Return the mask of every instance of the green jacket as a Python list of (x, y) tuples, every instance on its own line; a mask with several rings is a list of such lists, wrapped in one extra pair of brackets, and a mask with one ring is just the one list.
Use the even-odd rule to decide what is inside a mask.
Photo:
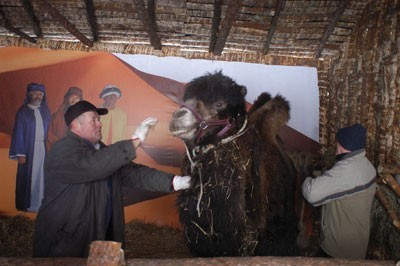
[(376, 170), (366, 157), (364, 150), (358, 150), (347, 154), (330, 169), (320, 176), (315, 178), (307, 177), (302, 186), (304, 197), (314, 206), (322, 206), (321, 230), (320, 246), (326, 253), (333, 257), (355, 259), (365, 259), (370, 233), (370, 218), (373, 199), (376, 188)]
[[(44, 185), (45, 190), (41, 208), (36, 219), (33, 252), (33, 257), (87, 257), (91, 242), (95, 240), (110, 240), (125, 243), (124, 230), (123, 187), (128, 187), (160, 192), (173, 192), (171, 183), (173, 175), (150, 168), (146, 166), (133, 163), (132, 160), (136, 158), (136, 152), (130, 140), (124, 140), (108, 146), (103, 145), (98, 151), (89, 143), (75, 134), (69, 131), (67, 136), (54, 144), (46, 159), (44, 167), (45, 176)], [(106, 220), (107, 198), (109, 191), (111, 192), (112, 217), (111, 224), (112, 229), (107, 233), (108, 224)], [(111, 181), (111, 190), (108, 186)]]

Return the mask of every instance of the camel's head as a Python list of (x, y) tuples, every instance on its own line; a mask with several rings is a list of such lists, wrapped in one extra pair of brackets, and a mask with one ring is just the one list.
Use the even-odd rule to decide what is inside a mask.
[(208, 144), (216, 141), (226, 136), (243, 121), (246, 114), (245, 103), (245, 96), (247, 92), (245, 87), (237, 84), (233, 79), (223, 75), (220, 71), (213, 74), (209, 73), (203, 76), (194, 79), (186, 86), (183, 100), (183, 104), (178, 110), (174, 112), (170, 125), (170, 129), (171, 133), (187, 142), (191, 142), (195, 144)]

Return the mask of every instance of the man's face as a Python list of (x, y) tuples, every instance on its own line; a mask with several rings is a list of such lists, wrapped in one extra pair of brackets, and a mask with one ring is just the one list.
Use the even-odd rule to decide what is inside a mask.
[(79, 134), (81, 137), (86, 139), (90, 141), (91, 143), (96, 144), (102, 137), (101, 130), (102, 124), (100, 121), (99, 115), (94, 111), (89, 111), (84, 113), (77, 119), (79, 124)]
[(29, 103), (31, 105), (36, 106), (40, 106), (41, 103), (44, 95), (44, 93), (40, 91), (32, 91), (28, 93)]
[(118, 99), (118, 96), (115, 94), (111, 94), (109, 95), (108, 95), (104, 97), (103, 98), (104, 102), (104, 106), (107, 108), (114, 108)]
[(350, 152), (350, 151), (346, 149), (337, 141), (336, 142), (336, 155), (338, 155), (344, 153)]
[(69, 96), (67, 100), (68, 104), (68, 106), (70, 106), (76, 103), (82, 99), (78, 96), (79, 95), (73, 94)]

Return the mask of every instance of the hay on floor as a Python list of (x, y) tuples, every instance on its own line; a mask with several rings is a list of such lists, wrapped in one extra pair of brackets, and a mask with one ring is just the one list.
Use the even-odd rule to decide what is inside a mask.
[(11, 217), (5, 216), (0, 216), (0, 257), (32, 257), (32, 243), (34, 228), (34, 222), (28, 218), (20, 215)]
[[(181, 230), (167, 226), (160, 226), (136, 220), (126, 223), (126, 239), (125, 258), (157, 258), (161, 259), (168, 258), (187, 258), (192, 257), (183, 239), (183, 235)], [(32, 257), (32, 247), (34, 227), (34, 221), (22, 215), (10, 217), (10, 216), (0, 216), (0, 257)]]
[(184, 242), (183, 232), (181, 230), (167, 226), (160, 226), (136, 220), (134, 220), (127, 224), (125, 229), (126, 235), (126, 239), (125, 258), (158, 258), (162, 259), (167, 258), (187, 258), (192, 257), (187, 246)]
[[(154, 224), (146, 223), (138, 220), (134, 220), (127, 224), (125, 229), (126, 233), (126, 238), (125, 259), (170, 259), (193, 258), (184, 242), (183, 232), (181, 230), (167, 226), (158, 226)], [(17, 258), (32, 258), (32, 244), (34, 228), (34, 221), (24, 216), (0, 216), (0, 257)], [(372, 219), (373, 225), (367, 259), (372, 260), (394, 260), (396, 261), (400, 259), (399, 232), (395, 231), (391, 225), (386, 213), (376, 200), (374, 202), (374, 214)]]

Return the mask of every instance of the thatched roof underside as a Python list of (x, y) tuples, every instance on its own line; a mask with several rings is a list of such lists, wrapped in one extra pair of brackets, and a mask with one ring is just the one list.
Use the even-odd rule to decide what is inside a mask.
[(134, 54), (136, 53), (212, 59), (220, 57), (221, 60), (242, 61), (260, 61), (269, 56), (280, 56), (313, 59), (338, 56), (342, 45), (348, 41), (351, 34), (356, 27), (364, 9), (371, 0), (304, 1), (260, 0), (134, 0), (109, 1), (105, 0), (0, 0), (0, 46), (29, 46), (56, 49), (79, 50), (96, 50)]

